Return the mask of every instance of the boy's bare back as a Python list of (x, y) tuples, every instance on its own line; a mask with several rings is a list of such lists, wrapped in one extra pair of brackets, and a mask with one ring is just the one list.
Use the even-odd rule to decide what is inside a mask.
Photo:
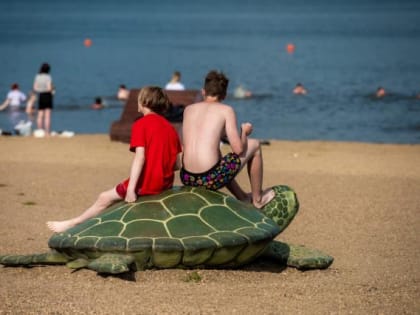
[(189, 172), (198, 173), (206, 172), (218, 162), (220, 158), (220, 140), (225, 135), (227, 136), (232, 148), (233, 152), (240, 154), (242, 150), (242, 146), (236, 123), (236, 116), (234, 110), (229, 106), (216, 101), (206, 101), (187, 106), (184, 112), (183, 129), (183, 140), (184, 144), (183, 159), (184, 166)]

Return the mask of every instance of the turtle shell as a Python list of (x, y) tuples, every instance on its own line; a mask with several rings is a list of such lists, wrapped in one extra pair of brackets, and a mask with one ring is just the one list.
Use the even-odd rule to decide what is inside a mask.
[(49, 241), (50, 247), (73, 258), (83, 258), (94, 259), (106, 253), (124, 253), (134, 256), (138, 270), (153, 267), (159, 268), (209, 266), (234, 267), (242, 265), (257, 258), (280, 231), (279, 226), (251, 205), (237, 200), (223, 193), (200, 188), (184, 187), (177, 187), (157, 195), (140, 197), (135, 203), (118, 202), (97, 217), (93, 218), (62, 233), (54, 234)]

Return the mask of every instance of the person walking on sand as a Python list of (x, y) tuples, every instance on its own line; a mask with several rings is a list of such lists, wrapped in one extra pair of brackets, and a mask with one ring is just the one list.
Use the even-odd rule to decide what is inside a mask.
[[(182, 160), (183, 164), (180, 173), (182, 184), (189, 186), (202, 186), (212, 190), (217, 190), (225, 186), (237, 199), (252, 202), (255, 207), (261, 208), (273, 199), (275, 194), (272, 189), (262, 190), (263, 172), (263, 163), (260, 142), (255, 139), (248, 138), (254, 128), (250, 122), (241, 123), (241, 131), (238, 132), (235, 112), (231, 106), (221, 103), (226, 95), (229, 80), (222, 72), (210, 71), (206, 76), (202, 92), (204, 101), (187, 106), (184, 111), (183, 122), (183, 155)], [(234, 178), (246, 164), (251, 186), (251, 194), (245, 193)], [(220, 149), (220, 141), (223, 136), (227, 136), (232, 152), (222, 157)]]
[(43, 63), (40, 68), (39, 72), (35, 77), (33, 86), (33, 90), (38, 94), (38, 104), (37, 127), (39, 129), (43, 129), (47, 135), (49, 135), (51, 126), (51, 112), (53, 108), (53, 100), (54, 88), (51, 75), (49, 74), (50, 70), (50, 65), (47, 63)]
[(100, 194), (94, 204), (77, 217), (63, 221), (51, 221), (47, 222), (47, 226), (55, 232), (62, 232), (99, 214), (106, 208), (113, 203), (120, 200), (124, 200), (130, 203), (136, 201), (138, 196), (158, 194), (164, 190), (169, 189), (173, 186), (174, 174), (175, 170), (180, 168), (180, 160), (181, 144), (177, 133), (175, 129), (162, 115), (170, 106), (170, 101), (164, 93), (161, 88), (150, 86), (141, 89), (138, 96), (138, 111), (144, 115), (133, 124), (131, 137), (130, 148), (135, 154), (132, 164), (129, 178), (123, 181), (116, 186)]

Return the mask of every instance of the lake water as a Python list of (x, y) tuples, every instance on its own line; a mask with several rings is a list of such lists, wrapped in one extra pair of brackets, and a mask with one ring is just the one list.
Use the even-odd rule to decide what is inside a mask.
[[(149, 84), (164, 86), (174, 70), (182, 71), (182, 82), (190, 89), (200, 89), (205, 75), (211, 69), (223, 70), (230, 79), (230, 93), (239, 83), (254, 92), (255, 98), (243, 100), (228, 97), (227, 102), (235, 107), (239, 121), (251, 121), (254, 125), (254, 137), (268, 139), (311, 140), (330, 140), (397, 143), (420, 143), (420, 99), (414, 98), (420, 91), (420, 1), (414, 0), (299, 1), (271, 0), (249, 1), (243, 0), (181, 1), (47, 0), (15, 0), (0, 2), (0, 59), (2, 71), (0, 78), (0, 97), (4, 98), (13, 82), (18, 82), (24, 92), (28, 93), (42, 61), (52, 65), (51, 73), (56, 89), (52, 126), (52, 130), (69, 130), (79, 133), (108, 133), (112, 121), (119, 119), (123, 106), (114, 96), (120, 83), (134, 89)], [(0, 113), (0, 128), (11, 129), (13, 115), (7, 110)], [(103, 97), (108, 107), (100, 111), (90, 110), (90, 105), (97, 96)], [(302, 82), (309, 91), (307, 96), (294, 96), (291, 91), (297, 82)], [(380, 85), (391, 94), (380, 101), (371, 96)], [(295, 52), (291, 55), (285, 50), (288, 43), (295, 44)], [(83, 46), (86, 38), (93, 40), (90, 47)]]

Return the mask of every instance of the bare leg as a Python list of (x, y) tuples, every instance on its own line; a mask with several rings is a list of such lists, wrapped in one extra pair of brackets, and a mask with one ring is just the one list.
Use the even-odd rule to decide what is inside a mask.
[(249, 139), (248, 144), (247, 151), (241, 157), (242, 168), (246, 163), (250, 181), (252, 197), (252, 201), (255, 207), (261, 208), (274, 198), (275, 194), (273, 190), (269, 189), (262, 191), (263, 173), (263, 169), (262, 154), (259, 141), (255, 139)]
[(45, 130), (47, 135), (48, 134), (50, 133), (51, 117), (51, 109), (47, 108), (49, 109), (45, 109), (44, 124)]
[(44, 112), (44, 110), (38, 110), (37, 121), (37, 128), (39, 129), (43, 129)]
[(48, 221), (47, 226), (53, 231), (58, 233), (63, 232), (68, 229), (77, 225), (101, 213), (103, 210), (116, 201), (121, 200), (121, 197), (116, 193), (115, 187), (109, 190), (101, 193), (98, 198), (92, 206), (87, 209), (80, 215), (74, 218), (68, 220), (60, 221)]
[(235, 179), (233, 179), (226, 187), (237, 199), (242, 201), (251, 202), (251, 198), (239, 185)]

